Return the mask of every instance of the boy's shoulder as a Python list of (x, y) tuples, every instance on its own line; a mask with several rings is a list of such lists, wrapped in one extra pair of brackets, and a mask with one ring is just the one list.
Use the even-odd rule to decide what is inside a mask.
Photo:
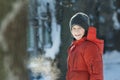
[(94, 42), (89, 40), (85, 40), (87, 41), (84, 41), (82, 45), (84, 45), (86, 47), (97, 47), (97, 44)]

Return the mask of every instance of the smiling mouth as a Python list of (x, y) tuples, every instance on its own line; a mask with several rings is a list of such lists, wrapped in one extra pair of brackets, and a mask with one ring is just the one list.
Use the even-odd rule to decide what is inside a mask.
[(77, 37), (82, 36), (80, 35), (74, 35)]

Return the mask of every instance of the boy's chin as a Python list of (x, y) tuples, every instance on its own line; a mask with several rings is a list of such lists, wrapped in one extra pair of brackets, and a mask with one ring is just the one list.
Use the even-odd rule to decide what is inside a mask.
[(75, 38), (76, 40), (80, 40), (82, 38)]

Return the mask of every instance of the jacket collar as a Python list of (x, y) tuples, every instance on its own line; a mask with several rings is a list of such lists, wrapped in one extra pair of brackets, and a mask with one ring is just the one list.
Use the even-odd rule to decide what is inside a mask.
[(81, 38), (80, 40), (76, 40), (71, 43), (74, 45), (76, 45), (81, 43), (86, 40), (86, 37)]

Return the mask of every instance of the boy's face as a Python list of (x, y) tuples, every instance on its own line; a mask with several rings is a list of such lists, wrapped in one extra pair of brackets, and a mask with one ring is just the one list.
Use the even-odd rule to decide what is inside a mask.
[(71, 30), (71, 32), (73, 36), (76, 40), (80, 40), (84, 35), (85, 33), (85, 29), (78, 25), (74, 25)]

